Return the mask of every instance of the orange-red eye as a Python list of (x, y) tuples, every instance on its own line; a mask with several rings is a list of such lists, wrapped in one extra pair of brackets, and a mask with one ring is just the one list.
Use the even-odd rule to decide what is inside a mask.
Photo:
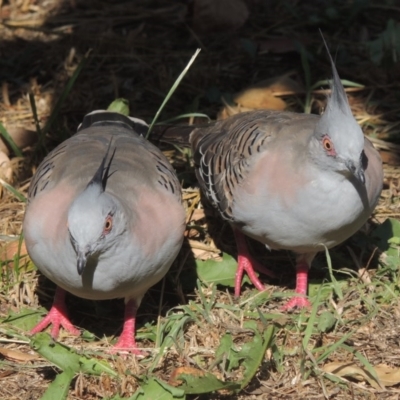
[(336, 152), (333, 144), (331, 140), (328, 135), (325, 135), (322, 139), (322, 145), (324, 149), (329, 156), (336, 156)]
[(104, 234), (108, 234), (111, 231), (113, 222), (112, 217), (113, 216), (108, 216), (105, 221), (104, 228)]
[(329, 151), (333, 149), (333, 146), (331, 141), (327, 138), (326, 138), (324, 139), (323, 140), (323, 145), (325, 150)]

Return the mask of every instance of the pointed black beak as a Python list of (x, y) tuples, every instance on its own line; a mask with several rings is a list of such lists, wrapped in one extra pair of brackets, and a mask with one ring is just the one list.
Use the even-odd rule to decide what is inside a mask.
[(365, 183), (365, 176), (364, 169), (361, 162), (356, 165), (351, 161), (347, 161), (349, 162), (346, 162), (346, 166), (351, 173), (358, 181), (364, 185)]
[(77, 255), (77, 271), (79, 275), (83, 275), (82, 274), (87, 262), (87, 256), (83, 251), (79, 251)]

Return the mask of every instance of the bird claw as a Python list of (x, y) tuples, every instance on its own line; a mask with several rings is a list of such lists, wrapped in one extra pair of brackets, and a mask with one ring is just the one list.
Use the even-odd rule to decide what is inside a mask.
[(291, 310), (295, 308), (302, 309), (311, 307), (311, 304), (307, 297), (303, 295), (299, 295), (294, 297), (293, 297), (283, 306), (281, 308), (282, 311), (286, 311)]
[(72, 325), (67, 316), (66, 311), (58, 307), (53, 306), (48, 313), (29, 333), (34, 334), (43, 331), (48, 325), (52, 325), (51, 336), (55, 339), (57, 338), (59, 333), (60, 327), (62, 327), (67, 331), (73, 335), (80, 335), (80, 331)]
[(109, 351), (110, 354), (116, 354), (118, 353), (122, 354), (126, 354), (128, 353), (133, 354), (137, 356), (145, 356), (148, 354), (147, 353), (138, 349), (135, 341), (133, 337), (126, 337), (121, 334), (117, 342)]
[(238, 264), (235, 279), (235, 297), (240, 297), (241, 286), (243, 275), (245, 270), (250, 280), (253, 284), (258, 290), (262, 291), (264, 290), (264, 286), (259, 280), (254, 270), (250, 261), (247, 257), (239, 256), (238, 259)]
[(234, 232), (237, 245), (238, 249), (238, 263), (235, 278), (235, 297), (240, 297), (242, 278), (245, 270), (253, 285), (260, 291), (264, 291), (265, 287), (259, 280), (255, 271), (256, 270), (268, 276), (275, 278), (277, 276), (263, 265), (257, 261), (253, 259), (249, 253), (247, 247), (246, 240), (243, 233), (235, 229)]

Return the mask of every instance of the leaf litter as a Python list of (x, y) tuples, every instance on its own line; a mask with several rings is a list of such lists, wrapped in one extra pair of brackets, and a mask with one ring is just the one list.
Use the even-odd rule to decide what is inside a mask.
[[(373, 61), (385, 60), (385, 70), (375, 66), (356, 71), (344, 68), (343, 76), (371, 85), (366, 89), (348, 93), (353, 112), (391, 165), (385, 165), (385, 185), (380, 203), (367, 228), (345, 244), (330, 252), (330, 262), (320, 253), (310, 274), (310, 293), (313, 309), (283, 315), (278, 309), (290, 292), (294, 276), (291, 257), (286, 253), (268, 253), (260, 244), (251, 242), (253, 252), (280, 277), (274, 281), (265, 280), (266, 291), (258, 292), (245, 284), (241, 298), (235, 300), (230, 289), (233, 281), (235, 251), (232, 231), (201, 204), (192, 169), (185, 153), (169, 148), (164, 151), (183, 178), (188, 227), (187, 240), (164, 285), (159, 284), (149, 292), (139, 313), (138, 341), (150, 355), (143, 359), (110, 356), (107, 352), (122, 325), (122, 301), (92, 302), (70, 296), (68, 306), (75, 324), (83, 330), (80, 338), (72, 337), (63, 332), (56, 343), (45, 333), (31, 338), (26, 335), (52, 301), (54, 287), (36, 272), (18, 239), (25, 206), (21, 195), (26, 196), (30, 177), (47, 150), (22, 147), (24, 158), (11, 157), (12, 175), (8, 188), (3, 189), (0, 202), (2, 246), (2, 285), (0, 293), (0, 311), (3, 323), (0, 329), (0, 398), (15, 399), (152, 399), (197, 398), (201, 393), (209, 399), (320, 398), (397, 398), (400, 351), (398, 333), (400, 325), (399, 290), (399, 174), (396, 164), (400, 152), (394, 143), (388, 142), (398, 131), (393, 111), (399, 107), (392, 95), (395, 73), (390, 68), (387, 50), (382, 46)], [(49, 149), (72, 133), (84, 113), (94, 108), (104, 108), (116, 97), (129, 97), (134, 115), (150, 121), (172, 83), (196, 47), (205, 47), (167, 107), (166, 116), (174, 117), (188, 111), (196, 111), (200, 100), (202, 113), (216, 115), (220, 105), (210, 94), (228, 90), (232, 93), (251, 94), (250, 108), (271, 95), (282, 101), (278, 107), (302, 111), (302, 89), (277, 94), (267, 82), (265, 92), (251, 92), (258, 84), (293, 68), (291, 54), (298, 45), (290, 39), (290, 46), (278, 46), (279, 39), (260, 28), (266, 23), (263, 15), (274, 15), (274, 23), (291, 28), (290, 23), (302, 30), (300, 44), (310, 43), (309, 33), (300, 27), (295, 15), (277, 5), (274, 10), (262, 9), (260, 4), (242, 1), (235, 2), (235, 10), (248, 10), (220, 23), (214, 2), (198, 1), (192, 12), (183, 1), (172, 5), (154, 1), (155, 8), (141, 0), (130, 10), (122, 1), (96, 7), (94, 2), (67, 1), (3, 2), (0, 7), (3, 24), (0, 28), (8, 58), (26, 62), (18, 79), (26, 82), (25, 89), (16, 85), (13, 72), (6, 63), (1, 64), (6, 83), (3, 87), (1, 123), (10, 134), (22, 128), (31, 147), (30, 131), (36, 131), (27, 92), (31, 92), (36, 112), (36, 124), (44, 128), (49, 120), (53, 121), (42, 144)], [(95, 46), (92, 57), (55, 115), (51, 110), (89, 48)], [(363, 28), (372, 36), (395, 28), (385, 22), (386, 15), (394, 10), (376, 12), (372, 3), (375, 19)], [(198, 28), (205, 14), (212, 25), (204, 28), (215, 32), (238, 29), (247, 41), (217, 33), (221, 46)], [(255, 58), (259, 43), (278, 48), (282, 58)], [(311, 95), (311, 108), (318, 113), (323, 106), (325, 97), (317, 87)], [(317, 15), (306, 1), (298, 11), (314, 18), (332, 18), (334, 13)], [(184, 27), (191, 12), (197, 20), (193, 35)], [(180, 28), (189, 33), (192, 43), (180, 46), (183, 36)], [(30, 47), (13, 45), (22, 37)], [(252, 61), (253, 75), (248, 75), (249, 57)], [(170, 51), (167, 57), (160, 47), (161, 42)], [(267, 54), (267, 47), (260, 46), (259, 55)], [(96, 23), (103, 23), (100, 36)], [(362, 279), (367, 270), (370, 280)]]

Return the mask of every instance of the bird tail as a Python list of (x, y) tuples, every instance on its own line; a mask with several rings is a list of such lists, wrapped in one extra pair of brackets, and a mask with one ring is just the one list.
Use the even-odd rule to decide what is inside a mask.
[(190, 147), (190, 134), (195, 130), (197, 126), (193, 125), (155, 125), (152, 130), (149, 136), (149, 140), (156, 144), (162, 142), (186, 147)]

